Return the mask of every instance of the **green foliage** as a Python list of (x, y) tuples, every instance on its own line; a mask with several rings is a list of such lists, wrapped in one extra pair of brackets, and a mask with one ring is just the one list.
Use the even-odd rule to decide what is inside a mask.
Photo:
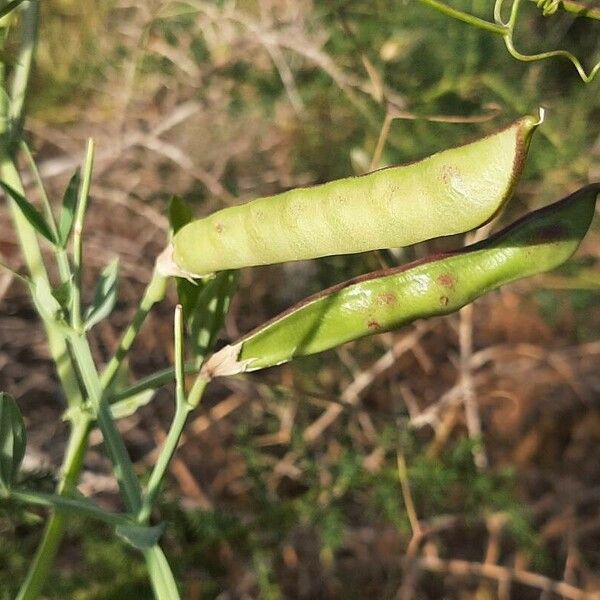
[(81, 180), (80, 172), (78, 169), (71, 178), (65, 191), (61, 208), (58, 227), (58, 238), (61, 246), (65, 248), (69, 239), (75, 217), (75, 213)]
[(26, 448), (26, 433), (23, 419), (15, 399), (8, 394), (0, 391), (0, 497), (6, 496), (16, 481)]
[(52, 244), (57, 245), (59, 241), (56, 236), (39, 211), (21, 194), (4, 182), (0, 182), (0, 186), (4, 189), (5, 193), (14, 201), (25, 218), (35, 230)]
[(95, 325), (109, 316), (113, 309), (117, 301), (118, 267), (119, 262), (117, 258), (108, 264), (103, 270), (96, 284), (93, 295), (92, 303), (87, 309), (84, 316), (85, 325), (85, 329), (89, 330)]

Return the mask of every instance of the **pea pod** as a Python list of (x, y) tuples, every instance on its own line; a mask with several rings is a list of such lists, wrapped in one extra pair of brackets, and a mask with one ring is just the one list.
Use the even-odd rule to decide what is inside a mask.
[(541, 110), (540, 117), (524, 117), (503, 130), (472, 143), (438, 153), (412, 164), (382, 169), (362, 176), (343, 179), (311, 187), (296, 189), (274, 196), (256, 199), (243, 205), (223, 209), (186, 225), (177, 232), (161, 261), (164, 273), (188, 277), (200, 277), (215, 271), (341, 254), (356, 253), (376, 249), (406, 246), (428, 239), (460, 233), (476, 228), (493, 217), (510, 196), (522, 171), (532, 133), (542, 120)]
[(594, 184), (583, 188), (561, 201), (532, 213), (487, 240), (455, 252), (436, 256), (401, 267), (368, 274), (330, 288), (303, 301), (246, 336), (234, 345), (226, 346), (208, 360), (204, 368), (204, 376), (211, 377), (256, 370), (280, 364), (299, 356), (313, 354), (371, 334), (392, 330), (418, 319), (447, 314), (457, 310), (484, 294), (514, 280), (549, 270), (561, 264), (573, 254), (590, 225), (600, 184)]

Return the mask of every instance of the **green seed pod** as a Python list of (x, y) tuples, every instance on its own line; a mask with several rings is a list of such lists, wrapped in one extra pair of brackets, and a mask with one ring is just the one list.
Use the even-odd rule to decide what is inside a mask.
[(451, 313), (471, 302), (478, 297), (511, 281), (555, 268), (573, 254), (590, 225), (600, 184), (594, 184), (583, 188), (561, 201), (532, 213), (487, 240), (455, 252), (431, 257), (402, 267), (371, 273), (335, 286), (305, 300), (243, 338), (238, 343), (225, 347), (211, 357), (204, 366), (204, 375), (210, 377), (233, 374), (265, 368), (283, 363), (295, 357), (316, 353), (371, 334), (392, 330), (418, 319)]
[(0, 496), (7, 496), (15, 480), (25, 453), (26, 443), (26, 434), (23, 420), (15, 399), (8, 394), (0, 392)]
[(343, 179), (311, 187), (292, 190), (275, 196), (256, 199), (243, 205), (223, 209), (203, 219), (191, 222), (178, 231), (161, 259), (162, 269), (167, 274), (189, 277), (200, 277), (216, 271), (394, 247), (406, 246), (432, 238), (460, 233), (473, 229), (490, 220), (510, 196), (522, 171), (532, 133), (541, 122), (541, 118), (525, 117), (499, 132), (469, 144), (441, 152), (412, 164), (382, 169), (362, 176)]

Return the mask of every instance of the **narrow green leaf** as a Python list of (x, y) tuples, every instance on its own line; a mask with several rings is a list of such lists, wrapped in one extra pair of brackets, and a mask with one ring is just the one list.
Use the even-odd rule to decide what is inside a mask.
[[(194, 306), (204, 286), (204, 281), (193, 282), (182, 278), (177, 278), (176, 282), (178, 301), (182, 306), (186, 320), (188, 315), (192, 314)], [(174, 235), (184, 226), (192, 220), (193, 216), (192, 210), (188, 202), (179, 196), (174, 195), (169, 202), (168, 215), (172, 235)]]
[(176, 280), (176, 286), (178, 301), (178, 303), (182, 305), (186, 320), (186, 324), (189, 320), (189, 317), (193, 314), (195, 306), (206, 285), (210, 282), (210, 278), (192, 281), (178, 277)]
[(158, 544), (144, 551), (144, 554), (155, 598), (174, 600), (180, 600), (180, 595), (174, 577), (168, 562), (160, 546)]
[(70, 305), (72, 296), (72, 289), (73, 283), (72, 278), (63, 282), (56, 287), (52, 290), (52, 294), (59, 304), (63, 309), (68, 309)]
[(26, 445), (26, 433), (23, 419), (15, 399), (7, 393), (0, 392), (0, 496), (8, 494), (16, 479), (25, 453)]
[(31, 281), (28, 277), (21, 274), (14, 270), (5, 263), (0, 260), (0, 269), (4, 270), (9, 273), (16, 278), (27, 285), (31, 285)]
[(117, 299), (118, 275), (118, 258), (107, 265), (101, 274), (94, 291), (93, 301), (86, 311), (84, 319), (86, 331), (90, 329), (96, 324), (108, 316), (114, 307)]
[(43, 318), (47, 320), (57, 322), (62, 315), (62, 309), (61, 305), (54, 295), (48, 283), (45, 279), (38, 279), (31, 287), (32, 297), (38, 311)]
[(58, 229), (58, 236), (59, 242), (62, 247), (66, 246), (71, 232), (74, 220), (81, 178), (79, 168), (71, 178), (64, 194), (60, 215)]
[(7, 184), (0, 181), (0, 185), (4, 190), (15, 202), (17, 204), (23, 215), (37, 232), (43, 236), (54, 245), (58, 243), (55, 236), (43, 217), (33, 205), (28, 200)]
[(133, 525), (118, 525), (115, 529), (115, 533), (122, 539), (130, 545), (139, 550), (147, 550), (156, 544), (160, 538), (164, 530), (164, 524), (153, 526)]
[(176, 195), (171, 198), (168, 209), (168, 216), (171, 229), (173, 234), (177, 233), (182, 227), (191, 221), (193, 217), (193, 213), (189, 203), (179, 196)]
[(223, 326), (225, 318), (229, 309), (231, 299), (237, 287), (238, 277), (237, 271), (222, 271), (206, 283), (197, 298), (193, 308), (188, 315), (187, 322), (194, 356), (202, 360), (215, 343), (217, 335)]
[(145, 390), (123, 400), (118, 401), (110, 406), (112, 415), (115, 420), (127, 417), (132, 415), (140, 408), (146, 405), (151, 401), (157, 390), (149, 389), (151, 390)]

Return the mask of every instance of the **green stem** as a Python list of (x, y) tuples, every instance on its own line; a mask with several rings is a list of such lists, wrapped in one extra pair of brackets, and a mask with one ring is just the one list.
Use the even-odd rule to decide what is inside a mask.
[[(62, 513), (54, 511), (51, 515), (46, 525), (45, 531), (29, 569), (27, 576), (21, 587), (16, 600), (32, 600), (37, 598), (48, 578), (48, 574), (55, 559), (65, 526), (66, 516)], [(57, 494), (69, 494), (74, 488), (83, 464), (90, 428), (91, 419), (85, 416), (73, 423), (61, 471), (61, 478), (57, 488)]]
[(169, 429), (166, 439), (151, 474), (141, 508), (137, 516), (138, 523), (146, 523), (150, 517), (151, 511), (157, 499), (163, 481), (171, 460), (176, 450), (190, 411), (192, 407), (186, 406), (177, 406), (174, 418)]
[(600, 20), (600, 7), (596, 7), (586, 6), (578, 2), (567, 0), (563, 0), (561, 3), (562, 8), (567, 12), (574, 14), (578, 16)]
[(185, 384), (184, 353), (184, 331), (182, 306), (178, 305), (175, 310), (174, 327), (175, 368), (176, 386), (176, 411), (166, 439), (150, 477), (146, 494), (143, 500), (141, 508), (137, 516), (138, 522), (145, 523), (149, 519), (152, 508), (158, 496), (161, 484), (164, 479), (169, 465), (179, 443), (188, 415), (192, 408), (186, 401)]
[(448, 16), (484, 30), (503, 36), (507, 34), (507, 28), (501, 25), (487, 21), (465, 12), (449, 6), (438, 0), (418, 0), (421, 2)]
[(22, 275), (13, 269), (4, 262), (0, 261), (0, 269), (4, 270), (11, 274), (12, 276), (16, 278), (28, 288), (31, 286), (31, 282), (27, 277)]
[(133, 344), (141, 327), (150, 311), (155, 304), (163, 299), (165, 293), (166, 279), (155, 270), (151, 280), (147, 286), (140, 304), (132, 321), (123, 334), (117, 349), (102, 373), (101, 380), (102, 389), (106, 390), (109, 389), (118, 373), (124, 359), (127, 355)]
[(151, 582), (155, 597), (160, 600), (177, 600), (180, 598), (176, 583), (168, 562), (162, 550), (158, 545), (154, 546), (143, 552), (146, 562)]
[[(57, 373), (61, 382), (69, 406), (76, 406), (79, 402), (81, 397), (78, 383), (63, 335), (59, 329), (54, 323), (44, 320), (43, 324), (46, 331), (50, 353), (56, 365)], [(15, 230), (18, 238), (22, 254), (34, 285), (39, 281), (43, 281), (49, 285), (48, 278), (43, 262), (37, 238), (35, 232), (14, 201), (9, 199), (9, 203)], [(0, 163), (0, 178), (18, 192), (24, 195), (23, 185), (13, 160), (7, 155), (3, 156)]]
[(102, 433), (114, 467), (114, 472), (118, 482), (128, 511), (137, 513), (141, 505), (141, 490), (130, 459), (121, 436), (117, 429), (111, 414), (109, 405), (104, 397), (102, 388), (87, 339), (82, 335), (74, 333), (68, 339), (89, 399), (96, 414), (97, 421)]
[[(70, 337), (70, 342), (86, 389), (96, 413), (96, 417), (112, 459), (114, 472), (119, 484), (128, 512), (139, 514), (142, 508), (142, 497), (138, 479), (135, 474), (130, 458), (112, 417), (109, 406), (102, 392), (102, 388), (86, 337), (75, 334)], [(179, 598), (176, 584), (167, 560), (159, 546), (156, 544), (144, 553), (153, 589), (156, 596), (159, 600), (173, 600)]]
[(34, 54), (37, 41), (37, 36), (39, 17), (39, 4), (37, 0), (33, 0), (26, 3), (26, 7), (22, 14), (22, 28), (21, 35), (22, 39), (18, 59), (15, 64), (12, 80), (11, 91), (11, 105), (9, 110), (10, 130), (9, 134), (11, 144), (20, 138), (21, 134), (24, 110), (24, 103)]
[[(26, 158), (39, 191), (42, 204), (47, 222), (53, 234), (58, 240), (58, 230), (50, 202), (38, 169), (29, 147), (24, 141), (21, 140), (20, 147)], [(56, 247), (55, 252), (61, 282), (65, 282), (71, 279), (71, 270), (68, 257), (65, 249), (61, 247)]]
[[(19, 134), (22, 117), (22, 110), (37, 33), (37, 6), (35, 2), (28, 2), (25, 9), (26, 13), (30, 12), (23, 34), (18, 75), (13, 83), (14, 102), (9, 102), (6, 93), (0, 93), (0, 177), (15, 190), (24, 193), (23, 186), (12, 156), (12, 136)], [(88, 393), (96, 405), (99, 423), (118, 464), (115, 470), (127, 489), (126, 502), (138, 509), (141, 503), (141, 495), (138, 483), (121, 439), (114, 425), (108, 406), (102, 397), (102, 388), (86, 340), (73, 339), (75, 346), (83, 346), (88, 351), (78, 355), (83, 358), (79, 366), (88, 384)], [(65, 516), (59, 512), (54, 512), (48, 522), (45, 533), (27, 577), (20, 590), (17, 600), (31, 600), (37, 597), (41, 591), (56, 555), (65, 525)], [(50, 353), (55, 363), (69, 406), (80, 406), (82, 402), (78, 382), (63, 333), (52, 323), (44, 321)], [(73, 423), (68, 449), (65, 455), (63, 476), (57, 490), (59, 494), (69, 492), (74, 486), (81, 469), (89, 435), (90, 421), (83, 416)], [(48, 283), (48, 277), (42, 258), (36, 234), (13, 201), (9, 200), (14, 226), (22, 253), (34, 283), (43, 279)], [(156, 545), (145, 553), (153, 586), (159, 598), (178, 598), (178, 592), (168, 564), (160, 548)], [(4, 46), (7, 18), (0, 21), (0, 45)], [(78, 312), (75, 323), (80, 324), (80, 287), (76, 286)], [(62, 277), (66, 275), (65, 263), (58, 257)], [(0, 64), (0, 81), (5, 81), (5, 66)], [(77, 276), (81, 277), (81, 253), (79, 253)], [(81, 223), (85, 210), (80, 201)], [(86, 204), (88, 190), (83, 186)], [(91, 174), (91, 158), (89, 153), (89, 170)]]
[[(175, 369), (171, 366), (141, 379), (137, 382), (126, 388), (115, 393), (111, 397), (111, 403), (124, 400), (149, 389), (157, 389), (174, 381), (175, 377)], [(185, 373), (189, 375), (199, 372), (199, 366), (196, 361), (185, 363)]]
[(153, 470), (147, 487), (147, 491), (137, 518), (140, 523), (147, 522), (160, 491), (161, 484), (165, 477), (168, 467), (177, 448), (189, 414), (198, 404), (209, 381), (201, 376), (197, 377), (188, 396), (186, 398), (185, 383), (184, 340), (183, 313), (181, 305), (176, 307), (174, 328), (175, 338), (175, 366), (174, 370), (176, 382), (176, 411), (166, 439)]
[(89, 199), (89, 195), (94, 157), (94, 145), (93, 140), (89, 139), (88, 141), (82, 182), (80, 187), (73, 227), (73, 256), (74, 278), (72, 294), (72, 309), (71, 316), (73, 329), (78, 332), (81, 331), (82, 326), (81, 319), (81, 291), (82, 287), (83, 229), (85, 216)]

